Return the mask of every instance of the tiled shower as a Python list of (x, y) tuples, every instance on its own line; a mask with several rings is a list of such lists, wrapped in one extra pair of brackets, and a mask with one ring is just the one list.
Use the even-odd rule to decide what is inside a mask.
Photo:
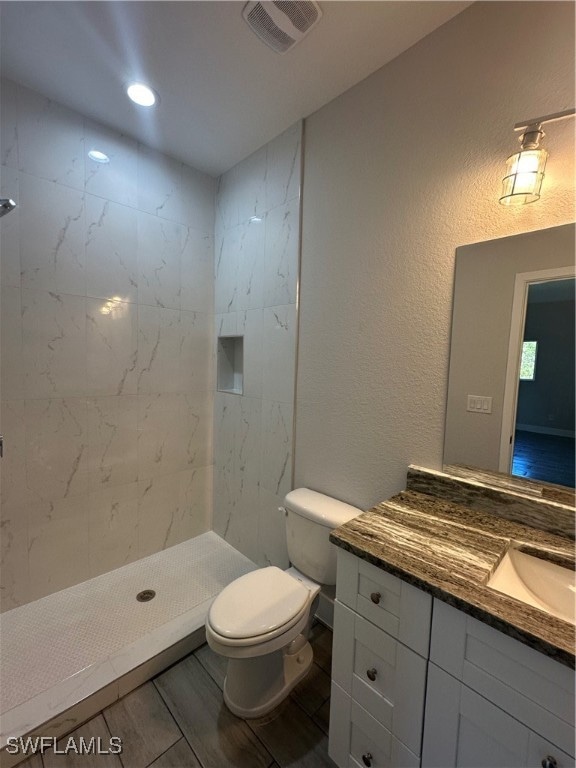
[(300, 217), (301, 140), (302, 123), (297, 124), (221, 177), (217, 193), (215, 260), (215, 310), (217, 338), (242, 338), (242, 394), (217, 390), (215, 404), (214, 499), (214, 530), (244, 554), (260, 565), (288, 566), (282, 506), (284, 496), (291, 488), (296, 339)]
[[(12, 82), (2, 81), (1, 195), (15, 198), (19, 206), (1, 221), (1, 400), (5, 455), (2, 461), (2, 610), (13, 608), (119, 567), (212, 529), (257, 563), (287, 564), (280, 503), (291, 482), (299, 237), (301, 123), (297, 125), (216, 180)], [(243, 385), (241, 394), (216, 392), (217, 335), (243, 338)], [(99, 165), (86, 156), (91, 148), (107, 153), (111, 162)]]
[[(2, 473), (2, 603), (4, 609), (33, 600), (125, 564), (207, 530), (210, 526), (213, 363), (212, 266), (214, 180), (11, 82), (2, 87), (2, 193), (14, 197), (19, 205), (2, 223), (2, 423), (5, 445)], [(91, 147), (107, 153), (111, 162), (98, 165), (86, 156)]]

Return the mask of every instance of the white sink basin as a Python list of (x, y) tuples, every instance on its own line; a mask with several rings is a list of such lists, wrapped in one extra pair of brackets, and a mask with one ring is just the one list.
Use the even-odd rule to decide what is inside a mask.
[(576, 625), (575, 612), (575, 602), (576, 592), (574, 571), (510, 547), (486, 585), (491, 588)]

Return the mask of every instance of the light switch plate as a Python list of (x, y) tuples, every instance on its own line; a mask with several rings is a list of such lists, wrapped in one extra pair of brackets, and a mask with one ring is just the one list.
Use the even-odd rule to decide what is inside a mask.
[(467, 411), (476, 413), (491, 414), (492, 412), (492, 397), (473, 395), (467, 395)]

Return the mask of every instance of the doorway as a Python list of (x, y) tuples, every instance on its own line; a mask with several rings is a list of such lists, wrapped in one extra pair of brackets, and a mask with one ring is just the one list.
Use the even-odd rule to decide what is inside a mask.
[(575, 487), (575, 409), (575, 289), (574, 268), (517, 275), (513, 310), (502, 436), (500, 469), (513, 475), (571, 487)]

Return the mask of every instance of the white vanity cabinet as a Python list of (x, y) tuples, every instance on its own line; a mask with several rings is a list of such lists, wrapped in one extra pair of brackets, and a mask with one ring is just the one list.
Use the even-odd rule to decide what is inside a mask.
[(329, 737), (329, 754), (339, 767), (376, 768), (541, 768), (574, 768), (574, 672), (562, 664), (345, 551), (339, 550), (334, 626), (331, 715)]
[(422, 761), (422, 765), (431, 768), (448, 768), (459, 766), (482, 768), (514, 768), (518, 766), (554, 768), (567, 768), (574, 765), (574, 672), (565, 666), (441, 601), (434, 600)]
[(428, 687), (422, 765), (432, 768), (450, 768), (454, 766), (465, 766), (469, 768), (567, 768), (574, 765), (574, 758), (530, 728), (435, 665), (430, 662), (428, 674)]
[(417, 768), (420, 764), (432, 598), (428, 595), (386, 572), (344, 551), (339, 549), (334, 627), (331, 712), (329, 753), (338, 766), (361, 766), (383, 768), (394, 765), (404, 768)]

